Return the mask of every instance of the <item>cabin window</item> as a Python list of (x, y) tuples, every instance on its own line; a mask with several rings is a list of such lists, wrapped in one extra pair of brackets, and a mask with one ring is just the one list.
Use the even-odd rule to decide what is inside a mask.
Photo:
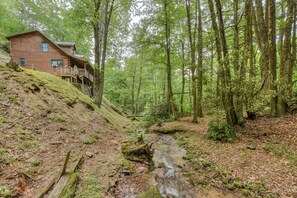
[(51, 66), (56, 67), (63, 67), (64, 65), (64, 60), (62, 59), (51, 59)]
[(47, 42), (42, 42), (41, 45), (41, 51), (44, 52), (48, 52), (49, 51), (48, 44)]
[(19, 62), (20, 66), (25, 66), (26, 64), (26, 59), (24, 58), (20, 58), (20, 64)]

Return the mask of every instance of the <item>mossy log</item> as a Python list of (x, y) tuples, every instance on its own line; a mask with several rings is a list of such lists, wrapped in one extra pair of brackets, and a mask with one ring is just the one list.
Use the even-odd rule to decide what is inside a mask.
[(182, 128), (170, 128), (161, 127), (157, 128), (153, 128), (152, 131), (152, 132), (156, 133), (165, 134), (173, 134), (179, 132), (185, 132), (186, 130)]
[(73, 197), (75, 192), (75, 188), (78, 178), (78, 173), (66, 173), (61, 177), (59, 181), (49, 195), (48, 198), (68, 198)]
[(152, 148), (152, 143), (148, 144), (150, 143), (139, 142), (139, 141), (137, 142), (125, 142), (122, 146), (122, 152), (126, 159), (137, 162), (142, 163), (149, 165), (152, 165), (152, 159), (154, 152), (154, 151)]
[[(78, 179), (78, 173), (76, 173), (76, 171), (79, 167), (80, 165), (83, 161), (83, 157), (81, 154), (77, 155), (75, 155), (70, 158), (70, 152), (68, 152), (61, 172), (59, 176), (54, 176), (47, 181), (45, 185), (41, 186), (38, 190), (37, 188), (34, 198), (40, 198), (47, 194), (50, 189), (54, 186), (53, 190), (49, 194), (48, 198), (66, 198), (74, 197), (76, 185), (76, 183)], [(56, 185), (54, 187), (55, 181), (56, 180), (58, 180)], [(71, 162), (68, 161), (71, 160)]]

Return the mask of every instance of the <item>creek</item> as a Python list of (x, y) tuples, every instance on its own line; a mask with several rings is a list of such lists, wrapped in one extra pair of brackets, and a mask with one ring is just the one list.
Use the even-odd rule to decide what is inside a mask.
[(196, 197), (196, 193), (194, 190), (193, 186), (189, 184), (187, 180), (183, 175), (181, 171), (186, 162), (183, 158), (186, 155), (187, 151), (180, 147), (175, 139), (171, 136), (162, 136), (154, 145), (155, 152), (153, 157), (153, 161), (156, 169), (154, 170), (153, 174), (155, 174), (155, 181), (157, 182), (160, 192), (164, 197), (179, 198), (191, 198)]

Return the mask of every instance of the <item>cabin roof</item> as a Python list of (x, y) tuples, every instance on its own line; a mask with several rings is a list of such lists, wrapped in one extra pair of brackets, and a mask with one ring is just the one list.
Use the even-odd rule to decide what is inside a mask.
[(75, 42), (69, 42), (59, 41), (55, 41), (55, 45), (56, 44), (60, 46), (69, 47), (74, 47), (74, 50), (76, 50), (76, 46)]
[[(86, 63), (93, 69), (92, 65), (86, 60), (81, 58), (68, 53), (62, 49), (58, 43), (65, 43), (64, 44), (64, 47), (67, 44), (74, 43), (72, 42), (55, 42), (53, 41), (48, 37), (41, 32), (42, 31), (37, 30), (33, 30), (31, 31), (27, 31), (15, 34), (13, 34), (5, 37), (9, 40), (15, 37), (23, 36), (24, 35), (34, 33), (38, 33), (51, 43), (59, 50), (70, 58), (82, 64)], [(75, 47), (75, 42), (74, 45)]]
[(56, 44), (62, 46), (75, 46), (75, 42), (65, 42), (59, 41), (55, 41)]

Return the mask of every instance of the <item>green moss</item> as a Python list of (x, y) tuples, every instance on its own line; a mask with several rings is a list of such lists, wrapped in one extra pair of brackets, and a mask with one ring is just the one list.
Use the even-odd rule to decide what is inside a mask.
[(7, 96), (10, 101), (15, 102), (16, 102), (16, 101), (18, 97), (18, 95), (14, 93), (12, 94), (10, 94)]
[(163, 197), (160, 193), (156, 186), (152, 186), (150, 187), (144, 191), (139, 193), (137, 196), (137, 198), (163, 198)]
[(29, 163), (34, 166), (38, 166), (42, 163), (41, 162), (39, 159), (35, 159), (31, 158), (32, 159), (29, 159), (25, 162)]
[(7, 119), (1, 116), (0, 119), (0, 126), (1, 126), (5, 123), (7, 123)]
[(132, 161), (130, 161), (126, 159), (123, 160), (123, 166), (122, 164), (123, 168), (123, 169), (128, 170), (130, 174), (134, 174), (135, 172), (135, 168), (131, 162)]
[(74, 104), (77, 99), (89, 109), (94, 110), (95, 108), (93, 104), (93, 100), (90, 97), (83, 93), (78, 89), (74, 86), (59, 77), (52, 75), (48, 73), (30, 70), (25, 70), (26, 72), (27, 73), (35, 77), (41, 81), (44, 82), (44, 86), (55, 92), (59, 93), (60, 96), (63, 97), (67, 104), (73, 105)]
[(28, 141), (24, 143), (24, 148), (27, 149), (36, 149), (38, 146), (36, 142), (34, 141)]
[(78, 179), (78, 173), (71, 173), (68, 181), (66, 186), (64, 188), (60, 196), (58, 197), (61, 198), (71, 198), (75, 196), (76, 187), (76, 183)]
[(251, 193), (250, 192), (248, 189), (242, 189), (242, 195), (246, 197), (249, 197)]
[(8, 152), (8, 149), (0, 147), (0, 154), (2, 155)]
[(85, 144), (93, 144), (97, 142), (97, 140), (96, 139), (92, 137), (89, 137), (83, 140), (84, 145)]
[(102, 188), (99, 182), (95, 177), (88, 175), (86, 175), (86, 176), (82, 178), (81, 185), (81, 192), (78, 192), (76, 196), (76, 197), (81, 198), (99, 198), (103, 197), (101, 195)]
[(30, 168), (26, 168), (25, 171), (27, 174), (31, 175), (35, 175), (39, 174), (40, 170), (38, 167), (28, 167)]
[(52, 121), (57, 122), (65, 122), (66, 120), (67, 119), (63, 116), (55, 113), (52, 113), (50, 114), (46, 117)]
[(11, 164), (16, 161), (16, 158), (13, 157), (5, 154), (3, 155), (1, 155), (0, 158), (0, 163), (6, 164), (7, 165)]
[(7, 198), (12, 197), (13, 196), (13, 192), (10, 186), (6, 185), (2, 186), (0, 186), (0, 197)]

